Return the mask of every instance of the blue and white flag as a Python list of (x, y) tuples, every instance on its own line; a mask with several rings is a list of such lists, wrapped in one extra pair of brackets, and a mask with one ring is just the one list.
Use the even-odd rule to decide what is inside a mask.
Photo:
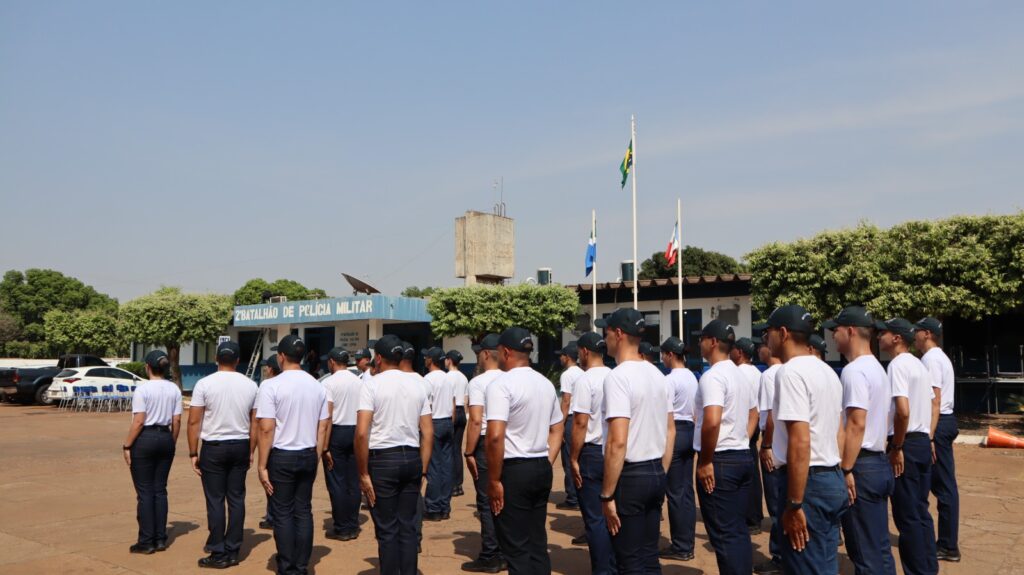
[(596, 237), (596, 220), (592, 226), (592, 231), (588, 243), (585, 258), (585, 277), (590, 275), (592, 273), (596, 259), (597, 254)]

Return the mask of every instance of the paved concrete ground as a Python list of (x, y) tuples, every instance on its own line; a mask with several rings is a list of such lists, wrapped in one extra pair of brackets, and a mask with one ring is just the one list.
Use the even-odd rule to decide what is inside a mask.
[[(179, 439), (178, 455), (169, 478), (171, 548), (147, 557), (127, 553), (136, 533), (134, 493), (120, 447), (128, 425), (128, 414), (59, 413), (54, 408), (2, 404), (0, 414), (0, 573), (195, 573), (206, 535), (204, 502), (199, 481), (189, 468), (184, 433)], [(961, 530), (963, 563), (942, 565), (942, 573), (999, 574), (1024, 573), (1024, 450), (987, 450), (975, 446), (957, 445), (963, 513)], [(467, 495), (454, 499), (452, 520), (425, 524), (420, 570), (426, 574), (458, 574), (461, 563), (474, 557), (479, 547), (478, 524), (473, 515), (473, 490), (467, 483)], [(322, 529), (328, 519), (328, 500), (321, 474), (314, 493), (315, 533), (313, 560), (316, 573), (364, 574), (376, 572), (376, 550), (371, 524), (364, 524), (363, 536), (351, 543), (325, 540)], [(569, 540), (583, 530), (578, 514), (558, 511), (551, 505), (549, 515), (549, 546), (555, 573), (587, 574), (589, 564), (585, 547), (572, 547)], [(244, 562), (231, 573), (263, 573), (269, 570), (274, 552), (272, 535), (256, 527), (266, 501), (254, 474), (250, 473)], [(664, 562), (663, 571), (669, 575), (716, 573), (714, 556), (700, 522), (696, 560), (688, 563)], [(755, 562), (765, 559), (767, 534), (754, 537)], [(552, 501), (561, 500), (561, 473), (558, 467)], [(853, 573), (842, 548), (842, 573)]]

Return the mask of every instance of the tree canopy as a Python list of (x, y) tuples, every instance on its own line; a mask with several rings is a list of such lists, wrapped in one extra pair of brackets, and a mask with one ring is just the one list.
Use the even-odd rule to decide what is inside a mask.
[(431, 297), (433, 293), (437, 290), (437, 288), (428, 286), (426, 287), (420, 288), (416, 286), (408, 286), (401, 292), (401, 296), (413, 298), (426, 298)]
[(677, 277), (677, 266), (681, 263), (683, 267), (682, 272), (684, 276), (731, 274), (745, 271), (744, 266), (728, 255), (692, 246), (684, 246), (680, 251), (681, 255), (673, 266), (668, 266), (668, 262), (663, 251), (656, 252), (649, 258), (642, 262), (638, 274), (639, 279), (653, 279)]
[(279, 279), (272, 282), (268, 282), (261, 278), (255, 278), (248, 281), (234, 293), (232, 298), (234, 305), (251, 305), (263, 303), (265, 293), (271, 296), (284, 296), (291, 300), (323, 299), (328, 297), (324, 290), (317, 288), (308, 288), (297, 281), (285, 279)]
[(48, 312), (44, 317), (45, 335), (50, 348), (61, 354), (68, 353), (88, 353), (103, 356), (124, 347), (119, 338), (120, 331), (116, 316), (104, 311), (94, 310), (83, 310), (67, 311), (55, 309)]
[(515, 325), (527, 328), (535, 335), (555, 335), (564, 328), (574, 325), (578, 306), (578, 297), (576, 293), (561, 286), (551, 285), (543, 286), (523, 284), (512, 286), (473, 286), (453, 288), (441, 288), (434, 291), (426, 309), (432, 315), (431, 329), (436, 337), (463, 335), (477, 338), (489, 332), (498, 332)]
[(768, 313), (776, 306), (791, 303), (803, 304), (818, 320), (833, 315), (846, 305), (863, 305), (878, 316), (889, 317), (898, 315), (914, 318), (926, 315), (972, 319), (1021, 309), (1024, 304), (1024, 212), (1006, 216), (961, 216), (935, 221), (910, 221), (885, 230), (865, 222), (852, 229), (824, 232), (811, 238), (788, 243), (773, 243), (760, 247), (747, 255), (752, 275), (753, 306), (761, 313)]

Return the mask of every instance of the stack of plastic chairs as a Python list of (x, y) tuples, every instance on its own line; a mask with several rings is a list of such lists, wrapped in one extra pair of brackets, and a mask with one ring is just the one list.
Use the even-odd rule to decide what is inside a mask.
[(108, 385), (106, 386), (102, 386), (100, 390), (100, 394), (96, 399), (96, 407), (97, 411), (102, 409), (110, 413), (115, 402), (118, 398), (114, 393), (114, 385)]
[(130, 409), (131, 401), (131, 389), (128, 385), (116, 385), (117, 397), (117, 406), (119, 411), (125, 411)]

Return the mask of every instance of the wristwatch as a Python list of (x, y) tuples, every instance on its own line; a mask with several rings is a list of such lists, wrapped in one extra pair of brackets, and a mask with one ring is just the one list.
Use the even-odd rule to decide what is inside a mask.
[(602, 502), (610, 502), (614, 500), (614, 493), (613, 495), (609, 495), (599, 494), (599, 500)]
[(772, 449), (772, 445), (766, 445), (762, 444), (760, 448), (762, 450), (770, 450)]
[(190, 458), (197, 457), (199, 456), (198, 452), (190, 452), (189, 455)]
[(471, 452), (467, 452), (463, 454), (465, 458), (466, 457), (468, 458), (471, 457), (475, 457), (475, 453)]
[(131, 448), (132, 447), (128, 445), (124, 445), (122, 446), (124, 451), (129, 451)]
[(802, 510), (802, 501), (788, 500), (786, 506), (786, 510), (791, 511)]
[(847, 469), (843, 469), (841, 468), (842, 471), (844, 476), (845, 476), (849, 475), (853, 473), (853, 468)]

